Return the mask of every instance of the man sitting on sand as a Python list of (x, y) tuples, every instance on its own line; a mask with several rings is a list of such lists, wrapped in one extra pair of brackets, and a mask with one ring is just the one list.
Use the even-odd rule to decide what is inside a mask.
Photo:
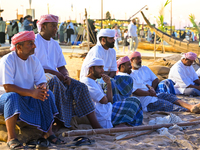
[(194, 69), (192, 65), (197, 56), (196, 54), (192, 52), (187, 52), (189, 53), (185, 53), (182, 58), (178, 62), (174, 64), (170, 70), (169, 74), (168, 79), (171, 79), (174, 83), (175, 93), (178, 94), (191, 95), (196, 96), (200, 96), (200, 81), (197, 74)]
[(86, 66), (90, 60), (96, 57), (96, 58), (100, 58), (103, 59), (105, 64), (104, 69), (105, 72), (103, 73), (113, 78), (116, 74), (117, 69), (116, 58), (116, 51), (113, 49), (115, 40), (114, 38), (115, 36), (115, 31), (111, 29), (101, 29), (97, 36), (97, 43), (88, 53), (82, 65), (81, 71), (80, 74), (80, 79), (84, 78), (86, 75), (87, 77)]
[[(19, 149), (24, 147), (18, 140), (15, 131), (15, 126), (18, 119), (36, 127), (44, 132), (44, 137), (43, 142), (46, 139), (55, 144), (62, 144), (63, 142), (54, 135), (52, 131), (52, 124), (54, 117), (58, 112), (55, 104), (55, 100), (52, 92), (46, 89), (46, 79), (44, 71), (38, 59), (33, 55), (35, 47), (34, 41), (35, 39), (35, 35), (33, 31), (25, 31), (17, 34), (12, 38), (12, 46), (11, 48), (12, 52), (8, 54), (1, 58), (0, 63), (0, 85), (4, 85), (3, 86), (6, 92), (0, 98), (0, 113), (4, 114), (5, 121), (8, 134), (7, 144), (9, 148), (14, 149)], [(36, 88), (33, 87), (36, 86)]]
[[(135, 98), (129, 96), (125, 97), (126, 93), (125, 94), (126, 90), (120, 90), (123, 92), (124, 98), (122, 98), (122, 97), (118, 99), (116, 93), (112, 88), (110, 77), (104, 74), (104, 62), (102, 59), (98, 58), (94, 58), (90, 60), (86, 66), (87, 72), (87, 76), (81, 79), (81, 82), (85, 83), (88, 86), (91, 97), (94, 103), (96, 108), (95, 110), (97, 118), (100, 124), (103, 128), (112, 128), (113, 126), (118, 127), (123, 127), (129, 125), (133, 126), (140, 125), (142, 124), (143, 116), (141, 105), (139, 100)], [(107, 85), (107, 90), (106, 95), (100, 86), (95, 80), (102, 77), (102, 78)], [(124, 78), (127, 83), (131, 83), (132, 79), (130, 77), (126, 77)], [(121, 79), (117, 80), (117, 76), (115, 81), (111, 81), (116, 83), (120, 81), (123, 82)], [(132, 88), (130, 88), (130, 91), (132, 91)], [(118, 86), (120, 86), (119, 83)]]
[[(141, 66), (141, 54), (138, 52), (133, 52), (133, 53), (129, 55), (129, 57), (131, 61), (132, 69), (132, 73), (129, 75), (132, 77), (133, 81), (133, 94), (139, 98), (141, 102), (143, 110), (144, 111), (152, 112), (153, 111), (166, 111), (170, 112), (175, 111), (189, 111), (195, 113), (200, 112), (200, 104), (195, 105), (191, 105), (186, 103), (179, 99), (174, 95), (173, 94), (161, 93), (156, 94), (155, 90), (156, 84), (155, 80), (156, 76), (154, 76), (149, 68), (145, 66)], [(152, 78), (154, 78), (153, 82), (152, 83)]]
[(76, 80), (69, 77), (68, 71), (65, 66), (66, 62), (62, 50), (57, 42), (53, 38), (57, 32), (58, 18), (57, 16), (51, 15), (42, 15), (37, 24), (39, 32), (40, 33), (36, 35), (35, 40), (36, 47), (35, 52), (35, 56), (38, 58), (42, 65), (46, 74), (49, 88), (53, 93), (55, 95), (56, 105), (58, 109), (59, 113), (58, 117), (61, 125), (63, 121), (65, 127), (71, 127), (70, 123), (73, 116), (81, 117), (86, 116), (90, 122), (93, 128), (101, 128), (96, 118), (95, 113), (95, 109), (91, 99), (89, 93), (88, 89), (86, 85)]

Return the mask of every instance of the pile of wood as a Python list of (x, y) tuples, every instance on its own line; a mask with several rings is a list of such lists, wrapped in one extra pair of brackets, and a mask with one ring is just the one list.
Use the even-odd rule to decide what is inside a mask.
[(10, 50), (10, 46), (6, 46), (8, 47), (0, 47), (0, 57), (1, 57), (7, 54), (7, 53), (12, 52)]

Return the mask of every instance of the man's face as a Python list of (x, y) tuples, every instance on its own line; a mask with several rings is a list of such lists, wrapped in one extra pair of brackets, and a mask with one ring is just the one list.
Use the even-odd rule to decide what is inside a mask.
[(113, 48), (114, 47), (114, 43), (115, 41), (114, 37), (107, 37), (106, 40), (105, 46), (107, 46), (109, 48)]
[(94, 66), (93, 68), (92, 66), (93, 72), (92, 73), (95, 78), (101, 78), (103, 73), (104, 73), (104, 71), (103, 66)]
[(34, 49), (35, 51), (36, 46), (34, 42), (34, 40), (28, 40), (30, 41), (26, 41), (21, 44), (19, 49), (18, 50), (20, 54), (20, 55), (28, 57), (29, 56), (33, 54), (34, 54)]
[(139, 69), (141, 67), (142, 63), (141, 56), (137, 56), (139, 57), (135, 57), (133, 58), (135, 59), (131, 60), (131, 64), (133, 68), (134, 70), (134, 68)]
[(186, 58), (182, 59), (183, 64), (186, 66), (191, 66), (192, 65), (194, 61)]
[(43, 27), (44, 27), (44, 32), (50, 36), (51, 37), (55, 37), (55, 36), (57, 32), (58, 27), (57, 29), (57, 27), (58, 23), (54, 22), (50, 22), (46, 23)]
[(131, 62), (129, 61), (125, 63), (124, 66), (124, 72), (128, 74), (131, 74), (131, 68), (132, 70)]

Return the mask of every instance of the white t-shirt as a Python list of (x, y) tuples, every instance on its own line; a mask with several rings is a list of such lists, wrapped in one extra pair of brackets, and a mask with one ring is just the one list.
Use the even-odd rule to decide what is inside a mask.
[(88, 86), (89, 92), (95, 106), (95, 110), (97, 119), (100, 124), (103, 128), (112, 128), (113, 126), (111, 122), (112, 108), (112, 104), (110, 102), (106, 104), (102, 104), (99, 102), (105, 95), (102, 89), (98, 83), (94, 82), (96, 81), (92, 79), (87, 77), (85, 77), (81, 79), (81, 83), (82, 82)]
[[(129, 75), (132, 77), (133, 81), (133, 91), (131, 92), (135, 92), (138, 89), (140, 89), (144, 91), (148, 91), (149, 90), (146, 85), (147, 84), (152, 85), (152, 82), (150, 83), (151, 80), (155, 79), (155, 77), (157, 78), (153, 73), (148, 67), (144, 66), (143, 65), (140, 69), (136, 70), (132, 70), (132, 73)], [(143, 111), (147, 111), (147, 106), (151, 103), (153, 103), (157, 101), (158, 100), (157, 97), (147, 96), (141, 96), (133, 95), (135, 96), (140, 99), (140, 100), (142, 107)], [(151, 71), (152, 73), (150, 73)], [(146, 71), (146, 74), (145, 73)], [(146, 79), (145, 77), (146, 76)]]
[(174, 86), (176, 94), (183, 94), (185, 89), (190, 85), (194, 85), (196, 83), (192, 82), (198, 79), (199, 79), (198, 76), (195, 71), (193, 67), (194, 66), (185, 66), (180, 59), (178, 62), (174, 64), (170, 70), (168, 78), (172, 80), (175, 84)]
[(135, 25), (131, 22), (128, 26), (128, 35), (133, 37), (137, 37), (137, 26)]
[(131, 76), (129, 74), (125, 73), (119, 71), (117, 74), (117, 75), (122, 76)]
[(0, 74), (0, 85), (9, 84), (13, 84), (22, 88), (27, 89), (33, 89), (34, 87), (34, 85), (38, 85), (41, 83), (46, 83), (46, 79), (45, 75), (44, 70), (41, 65), (38, 59), (33, 55), (29, 56), (27, 60), (23, 60), (17, 56), (16, 52), (14, 51), (6, 55), (0, 59), (0, 69), (1, 67)]
[(140, 77), (140, 78), (144, 85), (148, 84), (148, 85), (152, 86), (152, 82), (158, 77), (150, 70), (151, 69), (146, 66), (143, 66), (141, 67), (137, 70), (133, 70), (132, 68), (132, 74), (137, 76)]
[(104, 61), (104, 71), (117, 71), (116, 54), (115, 50), (112, 48), (108, 48), (110, 49), (106, 50), (102, 47), (103, 46), (98, 44), (96, 45), (90, 50), (85, 59), (82, 65), (80, 76), (80, 79), (86, 76), (87, 76), (86, 66), (89, 60), (93, 59), (94, 57), (103, 59)]
[(198, 76), (199, 78), (200, 76), (200, 67), (196, 72), (196, 73)]
[(44, 69), (48, 69), (56, 71), (58, 70), (56, 69), (67, 64), (66, 63), (64, 56), (62, 52), (62, 50), (57, 42), (51, 38), (50, 41), (45, 40), (40, 34), (36, 34), (35, 41), (36, 48), (35, 49), (35, 53), (34, 55), (38, 58)]

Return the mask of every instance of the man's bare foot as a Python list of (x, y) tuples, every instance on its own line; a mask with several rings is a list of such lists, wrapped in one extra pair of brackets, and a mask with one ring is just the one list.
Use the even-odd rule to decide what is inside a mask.
[(199, 113), (200, 111), (200, 103), (195, 105), (194, 105), (190, 111), (193, 113)]
[(121, 123), (123, 124), (119, 124), (115, 126), (115, 128), (128, 127), (130, 126), (126, 125), (126, 123)]

